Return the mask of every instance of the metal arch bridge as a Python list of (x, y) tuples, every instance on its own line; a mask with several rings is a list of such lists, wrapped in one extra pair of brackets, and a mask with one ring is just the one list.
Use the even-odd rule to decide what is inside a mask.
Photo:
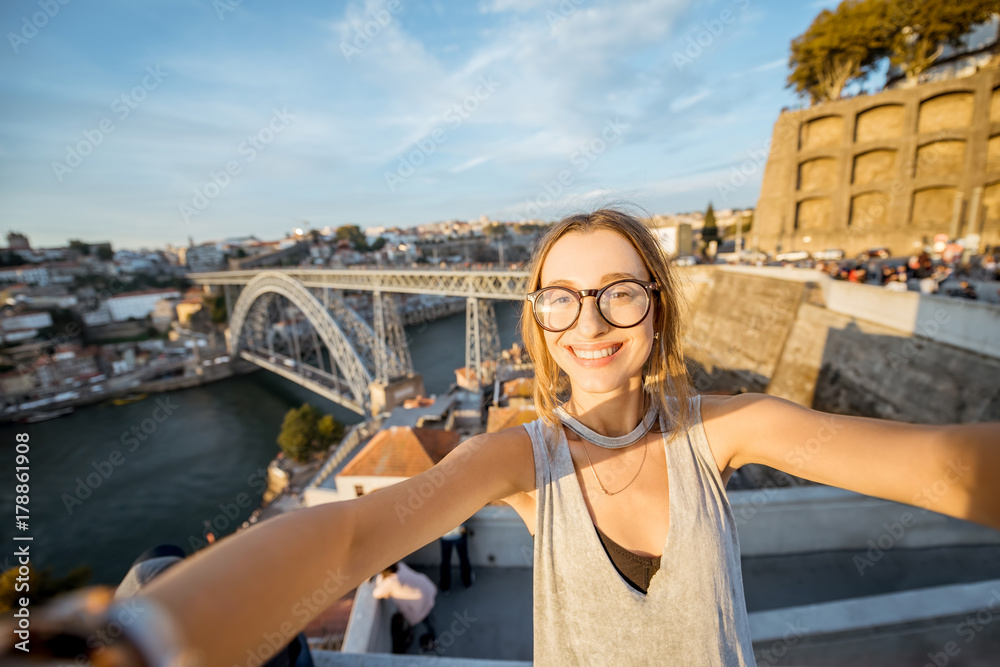
[[(372, 382), (386, 384), (401, 377), (413, 377), (413, 368), (394, 293), (429, 294), (466, 297), (466, 367), (470, 369), (471, 380), (480, 385), (490, 381), (500, 350), (492, 299), (519, 300), (526, 294), (527, 272), (484, 271), (296, 269), (235, 271), (187, 274), (194, 284), (223, 288), (230, 322), (229, 346), (231, 354), (239, 356), (295, 382), (362, 415), (370, 415)], [(371, 323), (362, 317), (340, 297), (343, 290), (373, 292)]]
[[(521, 271), (453, 271), (449, 270), (375, 269), (350, 270), (346, 269), (309, 269), (294, 268), (266, 270), (267, 273), (280, 273), (293, 279), (310, 288), (327, 288), (341, 290), (357, 290), (454, 296), (485, 299), (522, 300), (526, 291), (528, 273)], [(188, 278), (199, 285), (232, 286), (244, 286), (265, 271), (244, 270), (232, 271), (189, 273)]]

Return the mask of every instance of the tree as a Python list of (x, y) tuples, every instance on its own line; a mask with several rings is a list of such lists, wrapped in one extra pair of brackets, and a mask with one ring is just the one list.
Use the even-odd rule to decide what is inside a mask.
[(80, 254), (87, 257), (90, 253), (90, 245), (79, 240), (69, 240), (69, 248), (76, 251)]
[(49, 312), (53, 323), (51, 326), (44, 329), (41, 332), (44, 337), (50, 340), (56, 339), (62, 341), (66, 341), (83, 337), (83, 332), (86, 331), (86, 326), (81, 316), (74, 310), (63, 308), (57, 308)]
[(720, 237), (712, 204), (710, 202), (704, 216), (704, 223), (701, 238), (706, 248), (711, 241), (719, 241)]
[(27, 263), (21, 255), (15, 251), (8, 250), (0, 254), (0, 266), (20, 266)]
[(974, 25), (990, 20), (991, 15), (1000, 11), (1000, 3), (996, 0), (950, 0), (946, 2), (915, 2), (911, 0), (889, 0), (887, 27), (892, 31), (888, 44), (890, 52), (890, 63), (901, 70), (909, 83), (915, 84), (920, 74), (928, 68), (941, 54), (946, 44), (959, 49), (962, 45), (962, 39)]
[(306, 402), (301, 407), (291, 409), (286, 413), (277, 442), (286, 455), (300, 463), (309, 461), (315, 454), (324, 452), (343, 435), (344, 426), (329, 415), (321, 416), (319, 410)]
[(98, 247), (97, 252), (97, 256), (99, 260), (104, 261), (111, 261), (114, 255), (113, 250), (109, 246), (103, 245)]
[(487, 237), (492, 240), (496, 240), (504, 238), (506, 235), (507, 229), (505, 225), (498, 223), (493, 223), (486, 226), (484, 232)]
[(362, 252), (368, 251), (369, 249), (365, 235), (357, 225), (345, 225), (337, 228), (335, 235), (338, 240), (348, 240), (357, 251)]
[(807, 31), (792, 41), (789, 63), (791, 71), (786, 84), (815, 103), (839, 98), (845, 86), (852, 81), (864, 78), (889, 51), (890, 34), (884, 28), (889, 15), (886, 0), (844, 0), (835, 11), (825, 10), (819, 13)]
[(514, 227), (515, 234), (524, 235), (535, 233), (544, 226), (534, 223), (516, 223)]
[(747, 216), (739, 216), (736, 223), (725, 229), (722, 235), (723, 239), (735, 238), (737, 227), (741, 227), (740, 232), (745, 239), (747, 234), (751, 231), (753, 224), (753, 212), (751, 211)]
[(225, 297), (222, 295), (213, 295), (205, 293), (202, 297), (203, 308), (206, 308), (209, 312), (211, 321), (216, 324), (222, 324), (228, 322), (228, 314), (225, 302)]
[(317, 422), (317, 433), (320, 441), (326, 444), (326, 447), (333, 443), (342, 439), (344, 434), (344, 425), (338, 421), (331, 415), (325, 415)]

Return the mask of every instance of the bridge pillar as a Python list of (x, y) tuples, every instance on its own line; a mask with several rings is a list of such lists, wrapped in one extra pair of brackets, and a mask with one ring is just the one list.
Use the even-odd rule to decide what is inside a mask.
[(496, 363), (500, 355), (500, 345), (492, 300), (469, 297), (467, 301), (466, 316), (466, 364), (469, 385), (479, 387), (492, 381)]
[(396, 407), (402, 404), (407, 399), (425, 395), (425, 390), (421, 374), (411, 373), (410, 375), (385, 382), (378, 380), (373, 381), (369, 386), (370, 398), (370, 411), (372, 415), (377, 415), (390, 412)]
[(412, 374), (412, 363), (398, 309), (397, 301), (392, 293), (375, 290), (373, 294), (373, 328), (377, 344), (375, 348), (376, 378), (385, 384), (396, 377)]
[[(223, 286), (227, 315), (227, 322), (231, 318), (234, 306), (238, 297), (238, 289), (236, 286), (227, 284)], [(237, 292), (237, 297), (232, 296), (235, 289)]]

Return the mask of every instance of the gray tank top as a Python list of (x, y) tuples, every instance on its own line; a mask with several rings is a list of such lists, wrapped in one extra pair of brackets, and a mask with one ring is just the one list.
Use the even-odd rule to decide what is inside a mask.
[(743, 590), (739, 544), (735, 520), (701, 422), (701, 396), (694, 396), (692, 426), (685, 435), (664, 443), (667, 464), (670, 526), (660, 565), (645, 594), (632, 587), (619, 573), (605, 551), (591, 519), (575, 471), (563, 429), (553, 429), (539, 419), (525, 425), (533, 446), (537, 495), (537, 508), (533, 558), (533, 583), (534, 665), (663, 664), (730, 666), (756, 666)]

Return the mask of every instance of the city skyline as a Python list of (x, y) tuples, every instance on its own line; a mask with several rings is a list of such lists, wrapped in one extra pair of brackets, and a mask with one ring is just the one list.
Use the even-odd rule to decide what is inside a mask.
[(108, 1), (97, 6), (21, 3), (0, 9), (6, 40), (0, 83), (6, 98), (0, 207), (5, 229), (24, 232), (39, 246), (63, 245), (67, 239), (110, 240), (118, 247), (153, 247), (252, 234), (269, 239), (296, 227), (410, 226), (450, 219), (548, 220), (602, 203), (628, 201), (656, 213), (755, 206), (773, 124), (782, 107), (801, 103), (785, 84), (789, 44), (829, 2), (789, 6), (745, 1), (604, 3), (513, 0), (423, 6), (400, 1), (270, 8), (232, 0), (174, 2), (169, 8), (137, 8)]

